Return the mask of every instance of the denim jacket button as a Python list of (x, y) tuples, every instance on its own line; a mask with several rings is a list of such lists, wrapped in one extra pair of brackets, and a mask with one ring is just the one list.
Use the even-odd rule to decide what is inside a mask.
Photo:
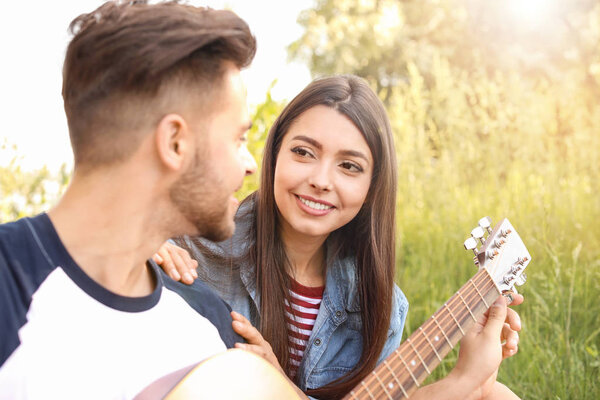
[(317, 347), (318, 346), (321, 344), (321, 339), (317, 338), (318, 339), (315, 339), (314, 343)]
[(337, 318), (341, 317), (342, 313), (342, 312), (338, 310), (338, 311), (335, 312), (336, 317), (339, 317)]

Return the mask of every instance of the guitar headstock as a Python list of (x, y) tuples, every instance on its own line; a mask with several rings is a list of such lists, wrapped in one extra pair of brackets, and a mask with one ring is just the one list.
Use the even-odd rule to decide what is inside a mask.
[[(472, 230), (471, 235), (464, 243), (464, 247), (468, 250), (473, 250), (475, 255), (474, 262), (480, 268), (485, 268), (496, 284), (502, 292), (513, 289), (515, 284), (522, 285), (526, 279), (524, 271), (531, 260), (530, 254), (516, 231), (506, 217), (492, 229), (490, 219), (486, 217), (479, 220), (479, 226)], [(479, 240), (481, 247), (477, 249)]]

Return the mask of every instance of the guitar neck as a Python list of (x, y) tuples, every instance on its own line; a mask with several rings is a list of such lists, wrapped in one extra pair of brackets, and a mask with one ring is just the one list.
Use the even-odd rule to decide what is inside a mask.
[(482, 268), (428, 320), (405, 341), (366, 378), (351, 392), (344, 399), (391, 399), (408, 398), (431, 373), (454, 347), (464, 335), (484, 313), (498, 297), (500, 293), (486, 269)]

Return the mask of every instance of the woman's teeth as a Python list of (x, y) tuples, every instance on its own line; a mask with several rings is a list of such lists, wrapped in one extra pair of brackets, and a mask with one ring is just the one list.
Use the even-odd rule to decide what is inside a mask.
[(318, 210), (326, 210), (332, 208), (332, 206), (327, 205), (320, 203), (315, 202), (299, 197), (300, 201), (307, 206), (313, 209)]

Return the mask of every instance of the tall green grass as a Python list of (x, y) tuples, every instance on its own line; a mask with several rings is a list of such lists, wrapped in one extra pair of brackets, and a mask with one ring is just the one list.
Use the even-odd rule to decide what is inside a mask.
[[(481, 216), (489, 215), (496, 222), (506, 216), (520, 234), (532, 256), (528, 269), (528, 282), (520, 288), (526, 302), (517, 308), (523, 323), (518, 354), (503, 363), (499, 378), (524, 399), (600, 399), (600, 160), (600, 112), (593, 99), (586, 98), (583, 90), (554, 86), (539, 81), (533, 85), (508, 74), (469, 82), (450, 78), (447, 67), (439, 60), (433, 84), (426, 88), (416, 68), (389, 110), (394, 127), (400, 170), (398, 209), (398, 240), (397, 281), (411, 302), (405, 334), (409, 334), (420, 325), (476, 271), (471, 253), (463, 250), (462, 243)], [(432, 379), (445, 375), (454, 364), (457, 354), (455, 350), (434, 373)]]

